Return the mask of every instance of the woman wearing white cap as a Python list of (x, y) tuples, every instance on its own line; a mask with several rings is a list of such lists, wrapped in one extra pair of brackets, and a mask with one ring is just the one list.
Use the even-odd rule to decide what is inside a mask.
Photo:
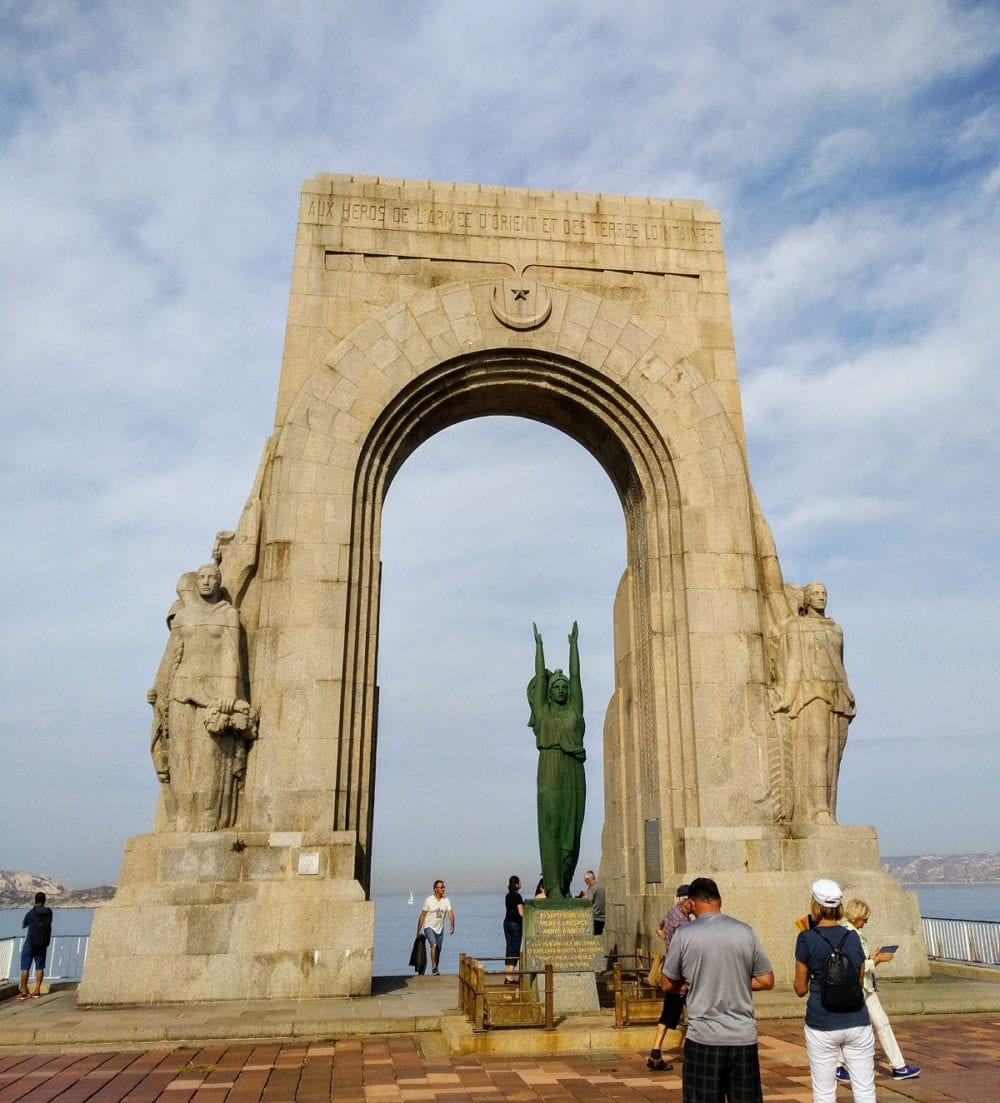
[[(793, 987), (798, 997), (808, 995), (804, 1032), (811, 1073), (813, 1103), (835, 1103), (837, 1085), (836, 1070), (842, 1059), (849, 1072), (854, 1103), (876, 1103), (874, 1080), (874, 1038), (868, 1013), (860, 987), (865, 955), (857, 930), (844, 930), (839, 921), (843, 915), (841, 887), (830, 879), (820, 879), (813, 883), (811, 890), (810, 912), (814, 925), (798, 934), (795, 952), (796, 963)], [(857, 971), (860, 1002), (855, 1010), (831, 1011), (824, 1006), (820, 979), (824, 966), (835, 948), (839, 949)]]

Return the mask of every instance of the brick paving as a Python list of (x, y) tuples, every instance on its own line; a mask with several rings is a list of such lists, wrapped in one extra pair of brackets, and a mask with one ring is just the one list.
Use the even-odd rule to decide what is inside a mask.
[[(48, 1054), (38, 1053), (0, 1055), (0, 1103), (202, 1103), (576, 1103), (680, 1103), (680, 1061), (673, 1071), (653, 1074), (645, 1069), (645, 1052), (631, 1051), (555, 1057), (442, 1056), (438, 1034), (395, 1034), (330, 1042), (301, 1042), (150, 1049), (146, 1051)], [(876, 1080), (878, 1103), (996, 1103), (1000, 1098), (1000, 1016), (989, 1014), (896, 1019), (893, 1026), (908, 1060), (923, 1067), (920, 1079), (893, 1082), (881, 1063)], [(810, 1103), (809, 1075), (800, 1022), (764, 1022), (759, 1029), (765, 1100), (786, 1103)], [(846, 1103), (851, 1099), (850, 1089), (842, 1086), (837, 1095)]]

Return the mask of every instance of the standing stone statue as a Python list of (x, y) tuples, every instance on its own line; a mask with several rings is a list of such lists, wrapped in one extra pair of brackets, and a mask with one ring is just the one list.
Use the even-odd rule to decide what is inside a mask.
[(578, 627), (575, 621), (568, 638), (570, 646), (568, 678), (560, 669), (550, 672), (545, 667), (542, 638), (533, 623), (535, 646), (535, 674), (526, 688), (531, 711), (528, 724), (534, 732), (539, 754), (537, 776), (537, 811), (539, 846), (542, 874), (549, 897), (570, 897), (572, 880), (578, 861), (586, 798), (583, 701), (578, 650)]
[(164, 803), (169, 829), (180, 831), (211, 831), (235, 825), (246, 766), (248, 744), (256, 737), (256, 717), (247, 700), (246, 680), (241, 657), (241, 627), (238, 611), (222, 596), (220, 568), (213, 562), (182, 576), (177, 587), (178, 597), (166, 619), (171, 632), (153, 687), (147, 695), (154, 711), (151, 751), (156, 772), (164, 788)]
[(797, 613), (788, 617), (783, 626), (775, 675), (776, 704), (774, 712), (787, 715), (787, 736), (790, 749), (791, 797), (788, 818), (795, 821), (835, 825), (838, 775), (849, 726), (856, 713), (855, 698), (849, 687), (843, 661), (843, 632), (839, 625), (825, 614), (828, 593), (823, 583), (814, 581), (805, 586)]

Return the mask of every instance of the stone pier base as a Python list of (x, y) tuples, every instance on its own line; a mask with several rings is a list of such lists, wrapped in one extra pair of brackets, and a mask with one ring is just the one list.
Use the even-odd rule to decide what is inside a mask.
[(553, 965), (553, 1006), (555, 1014), (599, 1010), (596, 974), (604, 965), (600, 940), (593, 935), (592, 904), (590, 900), (571, 898), (527, 899), (524, 904), (524, 952), (526, 969), (535, 974), (540, 1000), (545, 996), (544, 966)]
[(80, 1005), (134, 1005), (213, 1000), (293, 999), (370, 994), (374, 932), (374, 908), (353, 876), (356, 845), (354, 832), (307, 834), (296, 832), (221, 832), (200, 834), (166, 833), (133, 837), (128, 840), (116, 897), (96, 910), (79, 998)]
[(666, 877), (659, 893), (631, 897), (610, 878), (605, 878), (609, 909), (604, 948), (609, 952), (631, 953), (636, 945), (656, 947), (655, 926), (673, 901), (676, 885), (702, 875), (713, 878), (719, 886), (724, 912), (752, 925), (759, 934), (773, 965), (778, 985), (790, 984), (794, 971), (795, 920), (808, 911), (811, 882), (821, 877), (835, 879), (845, 891), (845, 901), (857, 897), (869, 903), (873, 913), (864, 935), (872, 951), (882, 944), (899, 944), (894, 962), (879, 966), (878, 976), (886, 979), (925, 978), (930, 973), (917, 898), (880, 867), (877, 833), (871, 826), (779, 826), (690, 828), (680, 831), (674, 853), (684, 861), (680, 871)]

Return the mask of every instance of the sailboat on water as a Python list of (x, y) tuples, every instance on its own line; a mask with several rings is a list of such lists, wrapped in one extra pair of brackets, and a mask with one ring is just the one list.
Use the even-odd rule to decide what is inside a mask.
[(414, 903), (414, 897), (412, 891), (409, 894), (408, 904), (412, 906)]

